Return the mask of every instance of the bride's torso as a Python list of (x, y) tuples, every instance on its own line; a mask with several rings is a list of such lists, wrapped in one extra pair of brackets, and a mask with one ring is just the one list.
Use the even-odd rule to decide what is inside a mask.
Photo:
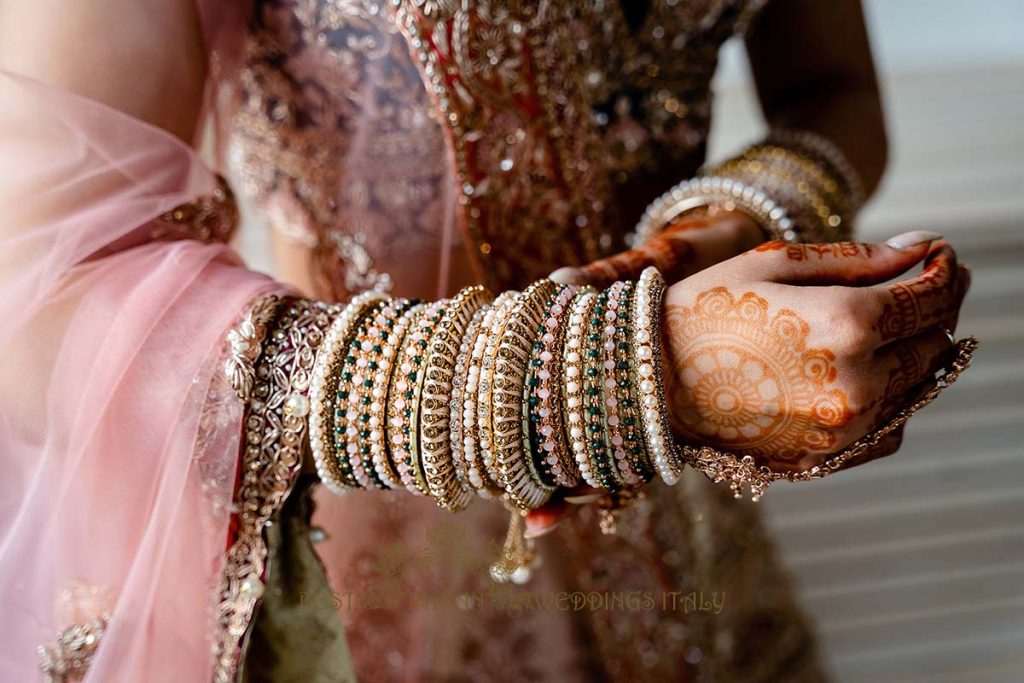
[[(249, 199), (277, 236), (283, 276), (319, 296), (338, 298), (368, 287), (389, 287), (398, 295), (433, 298), (480, 280), (497, 290), (524, 285), (563, 265), (581, 263), (618, 250), (647, 203), (701, 164), (711, 118), (711, 83), (721, 43), (750, 22), (763, 0), (655, 0), (639, 14), (615, 0), (258, 0), (250, 20), (238, 67), (221, 81), (220, 117), (229, 172), (236, 190)], [(814, 656), (791, 654), (806, 638), (766, 551), (753, 514), (698, 480), (673, 489), (656, 489), (627, 521), (621, 537), (601, 536), (592, 518), (570, 523), (542, 545), (546, 563), (528, 589), (541, 597), (576, 591), (624, 595), (632, 591), (729, 591), (730, 599), (755, 605), (713, 617), (660, 609), (476, 609), (473, 601), (493, 588), (486, 571), (506, 519), (499, 505), (480, 503), (453, 519), (425, 499), (396, 495), (319, 496), (317, 517), (330, 537), (318, 547), (340, 601), (357, 674), (371, 680), (596, 680), (611, 675), (626, 679), (722, 677), (735, 665), (734, 638), (786, 640), (777, 657), (802, 664)], [(381, 609), (373, 602), (391, 589), (406, 597), (436, 599), (417, 608)], [(778, 586), (770, 600), (754, 597), (764, 582)], [(746, 662), (735, 671), (757, 671), (759, 663)]]
[(615, 0), (529, 2), (522, 0), (258, 0), (247, 36), (240, 71), (230, 81), (227, 157), (240, 189), (258, 202), (272, 228), (291, 242), (290, 279), (313, 283), (318, 294), (339, 296), (393, 278), (396, 294), (430, 296), (481, 279), (496, 288), (521, 285), (564, 265), (586, 261), (618, 249), (647, 203), (674, 182), (692, 173), (702, 159), (710, 120), (710, 85), (720, 44), (749, 21), (761, 2), (740, 0), (656, 0), (637, 17)]

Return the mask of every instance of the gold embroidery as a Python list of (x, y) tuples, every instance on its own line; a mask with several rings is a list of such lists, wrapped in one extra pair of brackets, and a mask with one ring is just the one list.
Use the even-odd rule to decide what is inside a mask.
[(86, 674), (109, 624), (111, 611), (116, 601), (114, 593), (106, 588), (73, 580), (59, 593), (55, 602), (55, 610), (58, 623), (68, 625), (58, 635), (54, 645), (37, 647), (37, 653), (40, 658), (40, 668), (48, 683), (62, 683), (81, 680)]
[(341, 307), (315, 303), (290, 301), (285, 303), (281, 315), (264, 347), (263, 355), (256, 369), (257, 380), (245, 423), (245, 438), (240, 467), (240, 483), (236, 498), (237, 529), (234, 541), (228, 549), (222, 574), (217, 611), (218, 631), (214, 645), (215, 661), (214, 680), (223, 683), (233, 681), (255, 608), (262, 595), (267, 551), (263, 531), (268, 520), (280, 508), (290, 491), (301, 464), (308, 405), (307, 392), (316, 349), (322, 340), (324, 331)]
[(201, 197), (192, 202), (180, 205), (162, 215), (156, 220), (150, 236), (154, 240), (193, 239), (209, 243), (228, 243), (238, 227), (238, 212), (233, 193), (224, 178), (217, 176), (218, 188), (210, 195)]
[[(623, 198), (642, 200), (635, 213), (672, 182), (691, 172), (707, 135), (710, 118), (710, 86), (720, 44), (749, 21), (764, 0), (655, 0), (643, 26), (630, 33), (616, 1), (526, 3), (521, 0), (483, 0), (465, 5), (454, 0), (392, 0), (394, 15), (383, 0), (264, 0), (258, 4), (241, 83), (242, 105), (233, 123), (229, 157), (246, 193), (260, 199), (272, 224), (312, 248), (323, 292), (338, 296), (364, 288), (383, 289), (373, 263), (386, 259), (397, 239), (435, 247), (447, 204), (458, 201), (459, 217), (485, 266), (480, 273), (493, 287), (534, 281), (559, 265), (584, 262), (618, 248), (635, 215), (619, 215)], [(448, 168), (446, 146), (454, 152), (455, 169)], [(452, 198), (448, 180), (457, 186)]]
[(82, 624), (75, 624), (68, 627), (59, 634), (55, 646), (40, 646), (37, 651), (41, 659), (40, 669), (46, 677), (47, 683), (62, 683), (81, 680), (85, 675), (100, 644), (109, 622), (109, 615), (102, 615)]
[(368, 289), (387, 291), (391, 278), (375, 269), (400, 240), (404, 248), (434, 245), (444, 207), (444, 139), (403, 40), (379, 0), (264, 0), (257, 2), (244, 67), (240, 75), (241, 105), (232, 122), (228, 158), (241, 183), (241, 191), (259, 201), (271, 226), (301, 244), (314, 248), (314, 262), (323, 292), (339, 297)]

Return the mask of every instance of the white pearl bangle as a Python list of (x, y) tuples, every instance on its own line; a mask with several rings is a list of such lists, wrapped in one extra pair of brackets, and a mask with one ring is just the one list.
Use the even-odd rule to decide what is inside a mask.
[(331, 410), (336, 402), (335, 397), (327, 394), (333, 388), (327, 383), (331, 373), (336, 371), (335, 362), (339, 351), (344, 351), (360, 319), (368, 308), (386, 299), (386, 295), (371, 291), (355, 296), (328, 329), (312, 368), (310, 388), (310, 410), (308, 421), (310, 444), (316, 470), (321, 481), (331, 492), (342, 495), (356, 488), (345, 481), (335, 459), (331, 426)]
[(571, 304), (563, 357), (564, 367), (564, 378), (563, 393), (566, 409), (566, 427), (570, 447), (582, 478), (590, 487), (601, 488), (598, 473), (593, 470), (587, 450), (587, 440), (584, 416), (585, 408), (583, 362), (585, 351), (583, 342), (587, 323), (598, 296), (593, 288), (587, 287), (578, 292)]
[(665, 287), (664, 281), (657, 268), (647, 267), (640, 276), (634, 301), (633, 320), (635, 325), (633, 351), (635, 379), (639, 397), (641, 422), (647, 447), (656, 470), (664, 481), (671, 486), (677, 483), (682, 469), (681, 451), (671, 432), (668, 420), (661, 374), (654, 365), (661, 362), (660, 339), (660, 308)]
[(635, 229), (631, 242), (635, 246), (645, 243), (677, 218), (699, 207), (715, 205), (730, 209), (738, 208), (749, 214), (771, 238), (793, 243), (800, 241), (800, 235), (797, 227), (784, 207), (761, 190), (736, 179), (718, 176), (699, 176), (680, 183), (656, 199), (649, 205)]

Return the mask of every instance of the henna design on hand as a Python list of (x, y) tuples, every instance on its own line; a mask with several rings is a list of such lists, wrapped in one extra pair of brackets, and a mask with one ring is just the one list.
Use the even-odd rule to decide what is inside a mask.
[(590, 279), (591, 284), (602, 286), (617, 280), (634, 279), (647, 267), (655, 265), (669, 281), (678, 279), (695, 257), (694, 251), (688, 242), (670, 235), (663, 234), (638, 247), (592, 263), (582, 267), (581, 271)]
[(955, 314), (962, 298), (957, 289), (952, 288), (955, 263), (951, 249), (943, 247), (925, 267), (920, 276), (908, 282), (900, 282), (887, 286), (887, 292), (891, 300), (884, 304), (882, 312), (872, 329), (877, 331), (882, 342), (909, 337), (929, 327), (942, 324)]
[(769, 241), (758, 246), (751, 251), (758, 252), (784, 251), (788, 259), (794, 261), (806, 261), (815, 256), (820, 260), (827, 256), (831, 258), (869, 258), (873, 253), (872, 245), (854, 242), (796, 244), (779, 241)]
[(587, 277), (587, 282), (595, 286), (606, 286), (617, 280), (636, 279), (644, 268), (654, 265), (670, 281), (680, 279), (689, 274), (689, 266), (696, 260), (696, 255), (690, 243), (683, 238), (681, 233), (708, 227), (714, 225), (714, 220), (708, 216), (688, 216), (671, 224), (652, 239), (636, 248), (591, 263), (580, 268), (581, 272)]
[(889, 371), (886, 387), (882, 395), (877, 402), (879, 409), (879, 418), (876, 422), (882, 422), (890, 414), (907, 401), (907, 395), (918, 383), (925, 373), (924, 363), (918, 350), (912, 345), (901, 344), (894, 349), (897, 365)]
[(782, 308), (771, 315), (767, 300), (749, 291), (737, 299), (723, 286), (700, 293), (693, 308), (669, 304), (666, 308), (666, 334), (673, 342), (668, 350), (667, 388), (674, 425), (684, 434), (699, 441), (793, 465), (809, 454), (832, 452), (838, 439), (833, 430), (848, 425), (854, 416), (844, 392), (834, 386), (836, 381), (835, 354), (826, 348), (807, 348), (808, 324), (792, 310)]

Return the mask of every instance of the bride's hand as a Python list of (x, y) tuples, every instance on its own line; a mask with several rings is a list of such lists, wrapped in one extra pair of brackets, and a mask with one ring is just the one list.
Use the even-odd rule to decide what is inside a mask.
[(617, 280), (637, 279), (644, 268), (654, 265), (659, 269), (668, 282), (675, 282), (746, 251), (763, 241), (764, 233), (750, 217), (740, 211), (721, 211), (712, 215), (683, 217), (642, 245), (583, 266), (562, 268), (552, 273), (551, 280), (569, 284), (590, 284), (600, 289), (608, 286)]
[[(760, 456), (764, 463), (779, 471), (806, 469), (860, 437), (885, 420), (925, 386), (953, 348), (946, 331), (953, 332), (970, 277), (966, 268), (957, 264), (955, 252), (935, 234), (915, 232), (892, 238), (886, 245), (855, 244), (794, 245), (770, 242), (672, 285), (666, 292), (663, 323), (666, 389), (673, 426), (687, 440)], [(600, 499), (600, 491), (582, 488), (555, 497), (552, 502), (529, 514), (526, 526), (531, 537), (548, 533), (577, 505)], [(889, 435), (856, 464), (895, 452), (902, 437), (898, 430)], [(921, 275), (882, 285), (925, 259)]]
[[(775, 471), (805, 470), (860, 438), (894, 414), (948, 359), (952, 346), (950, 338), (969, 282), (969, 272), (958, 264), (952, 247), (931, 233), (907, 233), (880, 245), (851, 243), (799, 245), (771, 242), (675, 284), (666, 291), (663, 324), (666, 393), (673, 426), (686, 441), (757, 456)], [(884, 285), (923, 259), (923, 273)], [(881, 450), (870, 454), (872, 458), (894, 452), (900, 441), (887, 438)]]

